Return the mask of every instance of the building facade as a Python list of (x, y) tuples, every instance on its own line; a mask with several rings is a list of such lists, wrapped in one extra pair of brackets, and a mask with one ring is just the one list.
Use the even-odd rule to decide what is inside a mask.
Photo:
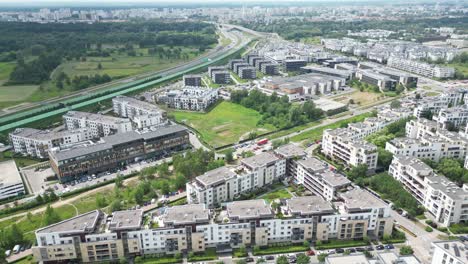
[(173, 90), (164, 92), (157, 94), (156, 99), (158, 103), (163, 103), (168, 107), (177, 109), (195, 111), (204, 111), (213, 104), (219, 100), (218, 89), (206, 88), (185, 88), (180, 90)]
[(120, 118), (98, 114), (84, 112), (74, 111), (68, 111), (63, 117), (64, 123), (67, 130), (73, 130), (83, 128), (88, 128), (92, 136), (96, 138), (112, 135), (112, 134), (123, 133), (132, 131), (132, 124), (129, 118)]

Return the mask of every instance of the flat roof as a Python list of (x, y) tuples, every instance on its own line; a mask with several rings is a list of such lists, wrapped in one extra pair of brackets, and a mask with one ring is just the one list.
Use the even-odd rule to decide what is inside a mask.
[(135, 229), (140, 228), (142, 224), (143, 210), (139, 209), (140, 210), (133, 210), (117, 211), (112, 213), (112, 217), (109, 228), (111, 230), (120, 230)]
[(14, 160), (8, 160), (6, 161), (0, 162), (0, 172), (1, 170), (0, 177), (0, 184), (9, 185), (21, 183), (23, 183), (15, 162)]
[(206, 172), (202, 175), (198, 176), (196, 179), (199, 183), (203, 184), (205, 187), (208, 186), (223, 182), (227, 179), (231, 178), (236, 176), (236, 173), (232, 171), (232, 167), (222, 166), (224, 167), (217, 168), (213, 170)]
[(258, 199), (256, 200), (252, 200), (238, 201), (232, 202), (227, 204), (227, 213), (230, 218), (236, 218), (240, 220), (260, 218), (270, 217), (274, 216), (271, 210), (269, 205), (267, 205), (266, 201), (262, 199)]
[(329, 99), (323, 98), (319, 98), (321, 99), (313, 100), (313, 101), (317, 108), (318, 108), (324, 111), (327, 111), (339, 109), (347, 106), (346, 104), (335, 101)]
[(209, 222), (209, 211), (204, 204), (187, 204), (185, 205), (175, 206), (167, 208), (163, 216), (163, 222), (169, 224), (175, 225), (190, 224), (202, 222)]
[(462, 263), (467, 263), (468, 261), (468, 243), (459, 241), (439, 241), (435, 242), (432, 242), (433, 245), (439, 248), (445, 252), (449, 255), (455, 258)]
[(352, 182), (346, 177), (340, 174), (330, 171), (326, 171), (322, 173), (321, 172), (322, 179), (330, 185), (334, 187), (337, 187), (351, 184)]
[[(379, 259), (384, 262), (381, 264), (392, 264), (396, 263), (411, 264), (420, 264), (420, 262), (413, 256), (412, 255), (408, 256), (399, 256), (394, 252), (380, 252), (378, 253), (377, 254)], [(399, 261), (405, 261), (403, 262), (397, 262)]]
[(346, 207), (349, 209), (365, 209), (377, 207), (388, 207), (388, 204), (374, 196), (369, 192), (363, 189), (357, 187), (353, 189), (341, 194), (341, 198), (345, 201)]
[(321, 171), (325, 170), (328, 166), (326, 163), (314, 157), (308, 157), (304, 159), (298, 161), (299, 164), (308, 170), (311, 170), (315, 172), (317, 171)]
[(248, 158), (246, 158), (241, 160), (242, 163), (252, 168), (256, 168), (265, 166), (271, 163), (275, 162), (279, 160), (279, 158), (270, 152), (263, 152), (259, 154)]
[(367, 259), (363, 254), (356, 254), (358, 255), (338, 256), (331, 256), (327, 257), (325, 263), (328, 264), (368, 264), (370, 263)]
[(113, 123), (118, 124), (123, 123), (130, 122), (130, 119), (126, 118), (116, 117), (105, 115), (87, 112), (75, 111), (70, 111), (63, 115), (64, 119), (68, 117), (73, 118), (84, 119), (99, 122)]
[(290, 158), (303, 156), (306, 155), (306, 154), (303, 148), (292, 143), (291, 143), (278, 147), (275, 151), (276, 153), (286, 158)]
[(117, 102), (126, 103), (131, 106), (146, 110), (146, 111), (157, 112), (165, 112), (164, 110), (160, 109), (157, 105), (144, 101), (139, 100), (132, 97), (125, 96), (121, 95), (114, 97), (112, 100)]
[(294, 197), (286, 201), (288, 207), (291, 213), (298, 213), (302, 215), (320, 214), (327, 213), (333, 214), (334, 210), (329, 202), (325, 201), (322, 197), (316, 196), (303, 196), (301, 197)]
[(99, 217), (102, 213), (98, 210), (94, 210), (84, 214), (79, 215), (69, 219), (59, 222), (37, 230), (36, 233), (63, 233), (67, 234), (76, 233), (83, 233), (92, 232), (95, 228)]

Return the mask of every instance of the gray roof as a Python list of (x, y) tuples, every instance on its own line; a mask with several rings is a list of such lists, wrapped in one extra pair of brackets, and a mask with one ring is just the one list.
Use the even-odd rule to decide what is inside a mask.
[(291, 143), (281, 146), (275, 150), (276, 153), (286, 158), (290, 158), (299, 157), (306, 155), (306, 154), (303, 148)]
[(409, 156), (397, 155), (395, 157), (394, 155), (394, 160), (405, 166), (408, 166), (413, 168), (414, 170), (419, 171), (432, 171), (432, 168), (419, 159), (414, 157)]
[(329, 202), (326, 201), (322, 198), (318, 196), (303, 196), (301, 197), (295, 197), (287, 200), (286, 202), (289, 210), (293, 213), (298, 213), (302, 215), (321, 214), (333, 214), (334, 210)]
[(343, 175), (335, 173), (331, 171), (326, 171), (322, 173), (321, 172), (322, 179), (326, 182), (331, 186), (336, 187), (343, 186), (351, 184), (351, 181)]
[(141, 210), (133, 210), (117, 211), (112, 213), (112, 217), (109, 228), (111, 230), (123, 230), (136, 229), (140, 228), (142, 224), (143, 210), (139, 209)]
[(97, 210), (82, 214), (74, 217), (46, 227), (37, 230), (36, 233), (56, 233), (71, 234), (88, 233), (92, 232), (95, 228), (97, 224), (99, 217), (102, 213), (98, 210)]
[(309, 157), (305, 159), (303, 159), (298, 161), (298, 163), (306, 169), (313, 172), (322, 171), (326, 169), (327, 168), (327, 164), (324, 162), (314, 157)]
[(388, 204), (374, 196), (369, 192), (365, 190), (359, 188), (355, 188), (352, 190), (350, 190), (340, 195), (345, 202), (347, 208), (352, 210), (355, 209), (363, 210), (371, 208), (380, 207), (380, 208), (384, 207), (388, 207)]
[(63, 115), (64, 118), (70, 117), (71, 118), (84, 119), (93, 121), (97, 122), (108, 123), (114, 123), (116, 124), (130, 122), (129, 118), (124, 118), (116, 117), (105, 115), (86, 112), (76, 111), (70, 111)]
[(212, 185), (223, 182), (227, 179), (231, 178), (236, 176), (236, 173), (232, 171), (232, 169), (233, 168), (224, 166), (207, 172), (202, 175), (198, 176), (196, 179), (197, 181), (206, 187)]
[(23, 183), (15, 162), (14, 160), (8, 160), (6, 161), (0, 162), (0, 172), (1, 170), (0, 177), (0, 185), (6, 185), (4, 186), (11, 185), (21, 183)]
[(265, 200), (259, 199), (261, 200), (252, 200), (238, 201), (232, 202), (227, 204), (227, 211), (229, 218), (235, 218), (241, 220), (253, 219), (262, 218), (269, 218), (274, 216), (270, 208), (266, 203)]
[(279, 160), (279, 158), (273, 154), (269, 152), (261, 152), (263, 153), (247, 158), (243, 159), (241, 162), (249, 167), (253, 168), (257, 168), (262, 167)]
[(132, 97), (130, 97), (121, 95), (113, 98), (112, 101), (124, 103), (126, 103), (131, 106), (136, 107), (140, 109), (143, 109), (150, 112), (165, 112), (165, 111), (160, 109), (157, 105), (144, 101), (139, 100)]
[(449, 255), (455, 258), (462, 263), (467, 263), (468, 259), (468, 243), (455, 240), (456, 241), (443, 241), (433, 242), (432, 244), (445, 252)]
[(124, 133), (117, 134), (105, 137), (103, 137), (99, 143), (88, 145), (82, 145), (68, 149), (60, 150), (52, 152), (51, 151), (51, 155), (54, 156), (57, 161), (65, 160), (78, 157), (87, 155), (112, 148), (113, 146), (134, 141), (139, 140), (147, 140), (164, 136), (179, 132), (186, 131), (186, 128), (179, 125), (169, 125), (171, 126), (161, 127), (154, 131), (150, 131), (142, 133), (136, 131), (132, 131)]
[(200, 223), (204, 223), (209, 221), (209, 211), (204, 204), (189, 204), (185, 205), (175, 206), (167, 208), (163, 216), (163, 221), (165, 225), (178, 225)]

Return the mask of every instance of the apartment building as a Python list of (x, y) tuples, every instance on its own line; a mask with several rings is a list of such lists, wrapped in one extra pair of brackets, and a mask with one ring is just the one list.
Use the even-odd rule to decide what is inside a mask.
[(306, 66), (307, 65), (307, 61), (302, 59), (285, 59), (287, 60), (283, 60), (283, 69), (288, 72), (289, 71), (300, 71), (302, 67)]
[(374, 170), (377, 166), (378, 151), (376, 146), (361, 139), (358, 139), (358, 134), (353, 132), (349, 129), (336, 129), (334, 130), (328, 129), (324, 131), (322, 139), (322, 153), (330, 157), (330, 158), (338, 160), (348, 166), (357, 166), (361, 164), (366, 164), (369, 170)]
[(339, 77), (345, 79), (346, 81), (352, 79), (353, 75), (354, 75), (353, 71), (346, 70), (332, 69), (327, 67), (311, 66), (306, 66), (301, 68), (302, 71), (306, 73), (315, 73), (332, 76), (337, 77)]
[(249, 66), (240, 66), (242, 67), (238, 67), (237, 72), (238, 76), (243, 79), (255, 79), (256, 77), (256, 71), (255, 67)]
[(368, 83), (368, 84), (372, 85), (377, 86), (380, 90), (385, 91), (395, 90), (397, 83), (398, 82), (393, 79), (392, 79), (386, 75), (381, 74), (367, 70), (360, 70), (356, 72), (356, 78), (362, 82)]
[(414, 113), (413, 115), (418, 118), (420, 118), (426, 116), (430, 113), (432, 114), (436, 114), (442, 109), (449, 108), (447, 107), (451, 104), (443, 98), (438, 97), (436, 98), (425, 98), (418, 101), (418, 105), (414, 108)]
[(156, 102), (165, 104), (168, 107), (177, 109), (195, 111), (204, 111), (213, 104), (219, 99), (218, 89), (206, 88), (201, 88), (188, 87), (178, 90), (171, 90), (160, 93), (156, 95)]
[(401, 58), (394, 57), (390, 57), (387, 62), (387, 66), (410, 72), (431, 78), (452, 78), (455, 73), (455, 69), (452, 67), (446, 67), (435, 65), (430, 64), (418, 61)]
[(214, 83), (219, 84), (229, 84), (231, 80), (231, 77), (229, 71), (228, 72), (224, 66), (214, 66), (208, 68), (208, 74)]
[(437, 241), (431, 243), (434, 250), (433, 252), (431, 264), (462, 264), (468, 262), (468, 243), (455, 240), (450, 241)]
[(306, 157), (306, 153), (304, 149), (303, 148), (292, 143), (290, 143), (281, 146), (274, 150), (274, 153), (281, 158), (285, 160), (286, 160), (286, 176), (289, 177), (293, 177), (297, 174), (298, 160), (299, 160)]
[(178, 125), (172, 125), (168, 126), (160, 127), (149, 131), (134, 131), (108, 136), (95, 143), (91, 142), (66, 149), (56, 150), (49, 152), (49, 159), (51, 167), (58, 177), (61, 182), (66, 182), (83, 175), (89, 175), (117, 169), (140, 159), (163, 156), (175, 150), (181, 150), (189, 147), (189, 137), (186, 128)]
[(468, 221), (468, 186), (465, 185), (461, 188), (443, 176), (435, 174), (431, 168), (419, 159), (411, 157), (396, 155), (393, 159), (389, 169), (389, 174), (402, 183), (406, 190), (415, 197), (418, 202), (422, 204), (433, 217), (437, 223), (445, 227), (449, 226), (452, 224)]
[(270, 184), (278, 180), (286, 175), (286, 160), (282, 159), (270, 152), (265, 152), (261, 154), (241, 160), (241, 165), (236, 167), (228, 166), (221, 167), (207, 172), (200, 176), (196, 177), (194, 181), (187, 183), (187, 197), (188, 203), (203, 203), (211, 208), (224, 202), (231, 201), (239, 195)]
[(278, 75), (279, 73), (279, 65), (274, 63), (268, 62), (270, 63), (265, 63), (261, 64), (260, 70), (263, 74), (268, 75)]
[(68, 111), (63, 117), (64, 123), (67, 130), (73, 130), (83, 128), (88, 128), (90, 133), (94, 138), (98, 138), (118, 133), (123, 133), (127, 132), (132, 131), (132, 124), (129, 118), (120, 118), (104, 115), (99, 114), (76, 111)]
[(48, 158), (48, 151), (55, 148), (59, 148), (71, 144), (87, 141), (95, 137), (89, 128), (81, 128), (57, 132), (40, 130), (32, 128), (18, 128), (9, 134), (10, 141), (12, 144), (14, 152), (33, 157), (44, 159)]
[[(37, 246), (32, 248), (35, 258), (46, 263), (51, 262), (81, 261), (85, 262), (114, 261), (124, 257), (160, 253), (168, 254), (194, 252), (202, 252), (212, 247), (219, 253), (229, 252), (242, 246), (265, 246), (281, 242), (303, 243), (305, 241), (325, 241), (331, 239), (359, 239), (387, 235), (392, 231), (393, 223), (389, 217), (389, 206), (363, 190), (356, 189), (343, 196), (341, 201), (334, 205), (317, 196), (306, 196), (289, 199), (281, 203), (278, 209), (273, 210), (264, 200), (246, 200), (227, 203), (225, 210), (218, 210), (215, 215), (205, 204), (189, 204), (166, 208), (161, 214), (153, 214), (152, 221), (158, 223), (158, 228), (144, 227), (142, 223), (143, 214), (142, 210), (117, 211), (109, 215), (97, 210), (45, 227), (36, 231)], [(283, 217), (277, 219), (275, 210), (282, 213)]]
[(314, 194), (321, 197), (327, 201), (332, 201), (337, 195), (338, 191), (342, 190), (351, 185), (351, 181), (344, 176), (333, 171), (329, 167), (326, 163), (321, 161), (314, 157), (308, 157), (296, 161), (297, 163), (297, 171), (295, 175), (295, 181), (299, 184), (301, 184)]
[(0, 171), (2, 172), (0, 175), (0, 200), (18, 196), (26, 193), (22, 179), (17, 168), (16, 164), (14, 160), (9, 160), (0, 162)]
[(183, 80), (184, 86), (193, 87), (202, 87), (204, 86), (202, 80), (202, 75), (198, 74), (196, 75), (185, 75), (183, 76)]
[(467, 104), (462, 106), (441, 109), (438, 114), (433, 116), (433, 120), (435, 120), (440, 128), (445, 129), (458, 129), (466, 126), (468, 119), (468, 108)]
[(113, 112), (119, 116), (122, 117), (128, 118), (132, 121), (135, 128), (141, 129), (154, 126), (159, 126), (167, 124), (168, 121), (166, 112), (154, 104), (136, 99), (131, 97), (123, 96), (117, 96), (112, 99), (113, 107)]

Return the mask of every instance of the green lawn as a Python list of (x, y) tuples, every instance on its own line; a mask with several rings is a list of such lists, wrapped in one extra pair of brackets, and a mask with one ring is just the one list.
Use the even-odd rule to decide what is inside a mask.
[(162, 256), (164, 257), (148, 258), (144, 258), (141, 263), (150, 264), (166, 264), (181, 263), (183, 260), (181, 258), (177, 258), (170, 256)]
[(212, 146), (217, 147), (237, 142), (242, 137), (246, 137), (250, 131), (257, 131), (257, 133), (264, 133), (275, 129), (272, 125), (257, 127), (257, 123), (261, 118), (261, 114), (254, 110), (246, 108), (240, 105), (223, 101), (208, 113), (198, 113), (182, 111), (176, 111), (172, 112), (175, 118), (179, 122), (184, 123), (196, 129), (200, 134), (203, 140)]
[(22, 101), (26, 99), (31, 95), (38, 90), (39, 86), (37, 85), (19, 85), (17, 86), (0, 86), (0, 101), (3, 102), (13, 102)]
[(453, 67), (457, 70), (465, 75), (465, 78), (468, 74), (468, 64), (458, 63), (451, 63), (446, 66), (450, 67)]
[(9, 78), (10, 74), (13, 70), (16, 64), (17, 63), (9, 62), (0, 62), (0, 80), (6, 80)]
[(321, 139), (324, 130), (327, 129), (333, 129), (338, 128), (347, 124), (350, 123), (363, 121), (365, 118), (369, 117), (373, 114), (369, 112), (368, 113), (364, 113), (360, 115), (354, 116), (350, 118), (346, 119), (324, 126), (307, 131), (295, 136), (291, 137), (291, 141), (295, 141), (296, 142), (306, 140), (313, 141)]
[(276, 246), (270, 246), (266, 248), (254, 249), (253, 254), (256, 255), (266, 255), (283, 253), (298, 252), (303, 252), (309, 250), (310, 248), (306, 246), (302, 245), (281, 245)]
[(329, 240), (329, 241), (321, 243), (320, 243), (314, 247), (318, 250), (339, 248), (354, 247), (365, 246), (369, 244), (369, 242), (368, 241), (360, 240)]
[(191, 257), (189, 254), (188, 260), (189, 262), (206, 261), (213, 260), (217, 259), (217, 256), (216, 249), (212, 248), (208, 248), (210, 249), (207, 249), (203, 252), (198, 253), (194, 254)]
[(288, 192), (286, 188), (282, 188), (284, 189), (280, 189), (270, 192), (259, 197), (257, 198), (264, 199), (269, 203), (276, 199), (287, 199), (292, 197), (292, 195)]

